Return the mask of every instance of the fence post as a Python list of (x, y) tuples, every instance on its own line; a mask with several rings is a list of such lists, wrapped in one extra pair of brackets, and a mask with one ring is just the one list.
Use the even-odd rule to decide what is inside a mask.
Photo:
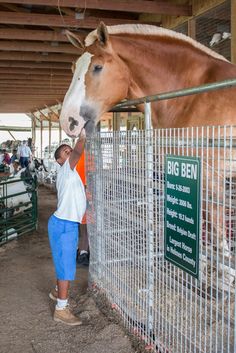
[(148, 301), (147, 324), (147, 333), (150, 338), (153, 328), (153, 314), (154, 278), (153, 243), (153, 133), (151, 121), (151, 103), (145, 103), (145, 151), (146, 159), (145, 157), (146, 165), (146, 175), (147, 197), (147, 218), (146, 222), (147, 232), (147, 276), (148, 292), (148, 296), (147, 301)]
[(95, 159), (96, 170), (95, 185), (95, 192), (96, 198), (95, 202), (96, 216), (96, 225), (97, 251), (97, 277), (99, 281), (101, 281), (102, 275), (102, 252), (104, 251), (102, 247), (102, 241), (103, 219), (103, 201), (102, 178), (102, 166), (101, 137), (100, 132), (96, 132), (96, 137), (95, 139), (96, 143), (94, 151)]

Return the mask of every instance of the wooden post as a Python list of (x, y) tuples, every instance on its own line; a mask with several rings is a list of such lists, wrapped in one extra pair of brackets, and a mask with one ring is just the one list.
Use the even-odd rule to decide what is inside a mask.
[(51, 158), (51, 130), (52, 124), (50, 116), (48, 114), (49, 118), (49, 154), (48, 158)]
[(60, 123), (59, 124), (59, 144), (61, 144), (62, 140), (62, 131)]
[(118, 131), (120, 130), (119, 121), (119, 115), (121, 115), (117, 112), (113, 112), (112, 119), (112, 123), (113, 131)]
[(196, 39), (196, 22), (195, 18), (191, 18), (193, 19), (188, 20), (188, 36), (194, 39)]
[(231, 0), (231, 59), (232, 63), (236, 64), (236, 0)]
[(36, 134), (36, 130), (35, 132), (36, 126), (35, 117), (33, 116), (31, 117), (32, 127), (32, 153), (35, 158), (35, 146)]
[(40, 156), (42, 160), (43, 157), (43, 120), (41, 120), (40, 123)]

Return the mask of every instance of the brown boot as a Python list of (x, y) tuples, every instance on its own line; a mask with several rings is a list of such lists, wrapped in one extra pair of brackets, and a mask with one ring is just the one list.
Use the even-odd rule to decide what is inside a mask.
[(59, 310), (55, 308), (53, 319), (57, 322), (61, 322), (71, 326), (81, 325), (82, 323), (71, 311), (68, 305), (63, 309)]
[(57, 301), (58, 296), (58, 292), (54, 287), (49, 294), (49, 298), (53, 300), (53, 301)]

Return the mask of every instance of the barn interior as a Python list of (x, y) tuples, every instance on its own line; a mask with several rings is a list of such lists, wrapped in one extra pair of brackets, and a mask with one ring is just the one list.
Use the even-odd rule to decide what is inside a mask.
[[(38, 181), (30, 176), (26, 188), (14, 190), (11, 199), (12, 207), (16, 212), (13, 218), (7, 210), (7, 222), (1, 220), (1, 204), (8, 197), (9, 171), (0, 172), (0, 227), (0, 257), (3, 294), (0, 309), (3, 318), (0, 327), (2, 346), (0, 353), (55, 353), (96, 353), (131, 353), (151, 351), (152, 347), (137, 344), (128, 340), (127, 333), (111, 323), (113, 316), (112, 310), (103, 316), (106, 311), (104, 302), (98, 304), (103, 314), (99, 312), (87, 294), (88, 268), (79, 269), (79, 277), (72, 288), (72, 307), (83, 319), (86, 325), (79, 331), (67, 331), (62, 327), (51, 325), (52, 303), (48, 304), (48, 294), (54, 274), (47, 238), (47, 220), (56, 207), (56, 195), (55, 191), (56, 169), (53, 161), (55, 149), (64, 141), (74, 146), (76, 140), (68, 138), (62, 130), (59, 121), (62, 104), (72, 78), (72, 63), (80, 57), (81, 51), (70, 43), (65, 34), (66, 28), (83, 39), (103, 21), (106, 25), (131, 24), (148, 24), (171, 29), (189, 36), (227, 58), (231, 63), (236, 63), (236, 0), (95, 0), (0, 0), (0, 114), (12, 114), (25, 113), (30, 120), (30, 124), (27, 128), (0, 123), (0, 131), (8, 131), (12, 138), (12, 146), (16, 144), (14, 132), (30, 132), (30, 148), (34, 158), (40, 162), (44, 160), (37, 175)], [(98, 127), (98, 131), (105, 132), (137, 130), (144, 130), (144, 115), (133, 107), (121, 109), (116, 108), (104, 115)], [(12, 199), (20, 193), (22, 197), (23, 208), (19, 211), (19, 205)], [(233, 348), (229, 347), (221, 352), (233, 353)], [(26, 308), (26, 312), (19, 312), (19, 306)], [(4, 141), (0, 141), (0, 147), (5, 148)], [(29, 237), (20, 236), (28, 233)]]
[[(32, 119), (32, 132), (33, 144), (36, 136), (35, 129), (60, 129), (58, 123), (62, 101), (71, 81), (72, 76), (71, 65), (80, 55), (79, 49), (72, 46), (65, 35), (65, 29), (69, 29), (83, 38), (102, 21), (108, 25), (112, 25), (128, 23), (133, 24), (138, 23), (155, 25), (173, 29), (179, 32), (186, 34), (223, 55), (232, 62), (236, 62), (235, 27), (235, 1), (205, 0), (188, 1), (184, 0), (161, 1), (133, 0), (125, 1), (87, 0), (83, 1), (41, 0), (34, 1), (26, 0), (13, 0), (7, 2), (0, 0), (0, 69), (1, 73), (0, 84), (0, 113), (25, 113)], [(143, 119), (140, 114), (124, 113), (117, 112), (104, 116), (102, 124), (109, 129), (118, 130), (120, 125), (129, 128), (143, 128)], [(51, 139), (49, 132), (48, 141), (50, 151)], [(222, 33), (226, 33), (226, 37), (222, 38)], [(59, 131), (59, 141), (61, 141), (61, 135)], [(42, 133), (38, 138), (42, 138)]]

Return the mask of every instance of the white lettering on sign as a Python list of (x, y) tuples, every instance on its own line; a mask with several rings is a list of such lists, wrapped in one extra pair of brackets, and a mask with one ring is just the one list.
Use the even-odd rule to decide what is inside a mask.
[(167, 174), (177, 176), (179, 176), (179, 163), (177, 162), (172, 161), (168, 161), (167, 164)]
[(178, 198), (174, 197), (173, 195), (173, 197), (168, 194), (167, 197), (167, 201), (171, 203), (172, 205), (176, 205), (177, 204), (178, 206)]
[(177, 212), (171, 209), (167, 208), (167, 215), (168, 215), (172, 218), (177, 218), (178, 216)]
[(171, 253), (176, 256), (180, 258), (181, 260), (182, 258), (182, 253), (178, 252), (175, 248), (171, 247), (170, 248), (170, 253)]
[(173, 224), (167, 221), (167, 225), (166, 225), (168, 229), (170, 229), (174, 231), (176, 231), (176, 224)]
[(176, 247), (182, 248), (181, 247), (181, 241), (178, 241), (170, 237), (169, 242), (170, 240), (171, 245), (172, 244)]
[(167, 182), (167, 188), (170, 189), (175, 190), (175, 184), (173, 184), (168, 181)]
[(197, 180), (197, 165), (186, 163), (181, 163), (181, 176), (185, 178)]
[(189, 258), (184, 252), (183, 256), (183, 260), (189, 264), (193, 266), (191, 267), (194, 267), (195, 269), (196, 265), (196, 261), (192, 258)]
[(192, 253), (192, 248), (188, 246), (183, 242), (182, 243), (182, 249), (190, 253)]

